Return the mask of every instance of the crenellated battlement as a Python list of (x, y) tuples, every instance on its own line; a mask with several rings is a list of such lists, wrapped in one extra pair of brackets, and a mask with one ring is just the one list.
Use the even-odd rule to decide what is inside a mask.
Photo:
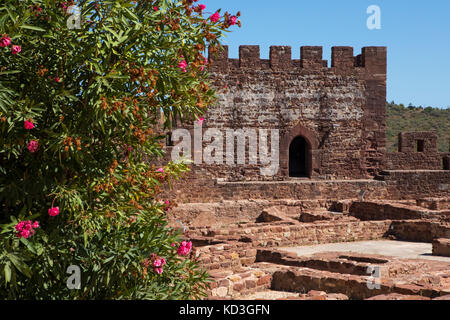
[[(229, 59), (229, 47), (224, 45), (223, 49), (209, 49), (210, 78), (218, 93), (217, 103), (210, 106), (206, 117), (211, 128), (276, 128), (280, 133), (280, 154), (278, 178), (291, 176), (326, 177), (364, 178), (377, 176), (384, 167), (386, 139), (385, 135), (387, 47), (364, 47), (359, 55), (355, 56), (353, 47), (333, 47), (331, 51), (331, 65), (323, 57), (323, 46), (301, 46), (300, 51), (300, 59), (293, 59), (291, 46), (271, 46), (269, 59), (261, 59), (259, 46), (239, 46), (239, 59)], [(290, 148), (295, 146), (304, 151), (304, 145), (309, 146), (310, 150), (302, 155), (299, 167), (291, 167), (290, 163), (296, 163), (291, 157)], [(249, 166), (247, 171), (234, 172), (232, 176), (247, 179), (254, 174), (254, 168)], [(296, 140), (300, 136), (303, 140)]]
[(299, 60), (292, 59), (292, 48), (289, 46), (270, 46), (270, 59), (260, 59), (260, 46), (253, 46), (245, 45), (239, 47), (239, 59), (230, 59), (228, 53), (228, 46), (224, 46), (215, 53), (209, 52), (209, 58), (211, 71), (227, 73), (232, 69), (257, 70), (269, 70), (276, 71), (293, 72), (301, 70), (318, 71), (329, 69), (337, 73), (352, 73), (357, 70), (364, 70), (369, 74), (380, 77), (386, 77), (387, 55), (387, 47), (364, 47), (361, 54), (354, 56), (353, 47), (348, 47), (340, 46), (332, 47), (331, 64), (330, 69), (328, 66), (328, 61), (323, 59), (323, 47), (319, 46), (302, 46), (300, 50), (301, 55)]

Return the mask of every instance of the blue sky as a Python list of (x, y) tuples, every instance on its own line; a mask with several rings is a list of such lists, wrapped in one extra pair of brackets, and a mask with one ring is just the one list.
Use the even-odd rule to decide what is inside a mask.
[[(446, 0), (421, 1), (417, 0), (311, 0), (307, 1), (297, 0), (201, 0), (197, 3), (206, 4), (208, 13), (221, 7), (223, 12), (228, 11), (232, 13), (241, 11), (242, 28), (232, 28), (233, 32), (226, 36), (224, 43), (230, 46), (230, 58), (238, 58), (238, 45), (260, 45), (262, 58), (268, 59), (270, 45), (290, 45), (293, 49), (293, 58), (299, 59), (301, 45), (318, 45), (324, 47), (324, 59), (328, 59), (331, 65), (331, 46), (353, 46), (355, 55), (360, 53), (363, 46), (388, 46), (388, 67), (387, 100), (398, 103), (438, 107), (450, 107), (450, 1)], [(369, 30), (365, 24), (369, 16), (366, 12), (369, 5), (378, 5), (381, 10), (381, 30)]]

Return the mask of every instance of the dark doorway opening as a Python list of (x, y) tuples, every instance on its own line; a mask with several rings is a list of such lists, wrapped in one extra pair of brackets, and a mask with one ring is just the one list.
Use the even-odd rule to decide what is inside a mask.
[(307, 142), (303, 137), (299, 136), (292, 141), (289, 148), (289, 177), (309, 177), (308, 155), (309, 151), (309, 146)]
[(417, 140), (416, 145), (416, 152), (424, 152), (424, 140)]
[(450, 157), (444, 157), (443, 160), (443, 170), (450, 170)]

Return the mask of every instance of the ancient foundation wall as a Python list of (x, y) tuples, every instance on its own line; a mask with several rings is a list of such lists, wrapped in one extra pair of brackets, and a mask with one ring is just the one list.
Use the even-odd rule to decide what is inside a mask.
[(434, 221), (412, 220), (407, 221), (393, 221), (389, 233), (395, 236), (398, 240), (407, 241), (422, 242), (426, 242), (431, 243), (434, 239), (439, 238), (450, 238), (450, 225), (441, 223)]
[(417, 219), (438, 218), (441, 214), (444, 215), (444, 212), (433, 211), (420, 207), (412, 206), (408, 204), (394, 203), (366, 202), (354, 202), (350, 205), (349, 214), (363, 221), (376, 220), (412, 220)]
[(421, 153), (415, 152), (409, 153), (398, 152), (394, 153), (386, 153), (386, 167), (390, 170), (450, 170), (445, 168), (445, 158), (448, 157), (448, 153)]
[(247, 182), (230, 182), (216, 181), (209, 179), (201, 180), (191, 176), (192, 178), (175, 185), (172, 192), (167, 195), (170, 197), (175, 197), (179, 203), (200, 203), (219, 202), (225, 200), (277, 200), (281, 199), (304, 200), (314, 200), (323, 199), (330, 200), (357, 199), (361, 193), (364, 193), (365, 199), (378, 199), (389, 198), (386, 182), (374, 180), (311, 180), (307, 179), (303, 180), (297, 180), (266, 182), (257, 181)]
[(429, 197), (450, 197), (450, 171), (446, 170), (390, 170), (383, 173), (383, 178), (386, 183), (389, 196), (387, 199), (417, 199)]
[(439, 239), (434, 239), (433, 244), (432, 242), (433, 248), (432, 250), (433, 254), (433, 255), (450, 257), (450, 239), (447, 239), (441, 238)]

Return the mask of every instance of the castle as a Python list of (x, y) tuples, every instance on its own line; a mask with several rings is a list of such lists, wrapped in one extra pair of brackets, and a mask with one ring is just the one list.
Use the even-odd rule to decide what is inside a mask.
[[(301, 47), (301, 60), (292, 60), (290, 47), (274, 46), (270, 48), (270, 60), (260, 60), (259, 46), (241, 46), (239, 60), (228, 59), (227, 48), (211, 60), (211, 71), (217, 84), (227, 84), (230, 91), (219, 95), (218, 103), (208, 110), (206, 118), (208, 126), (276, 128), (280, 130), (280, 169), (276, 176), (280, 178), (294, 177), (323, 178), (363, 178), (376, 176), (384, 165), (385, 146), (386, 56), (386, 47), (363, 48), (362, 54), (354, 57), (352, 47), (333, 47), (331, 69), (327, 65), (327, 61), (322, 60), (322, 47)], [(239, 168), (245, 178), (252, 175), (251, 168)]]
[[(194, 162), (189, 175), (163, 196), (176, 200), (178, 206), (168, 214), (173, 226), (186, 228), (185, 238), (193, 241), (199, 261), (214, 279), (208, 298), (274, 299), (287, 297), (298, 300), (383, 299), (450, 299), (450, 252), (450, 153), (439, 153), (437, 149), (437, 134), (433, 132), (404, 132), (399, 135), (399, 151), (391, 153), (386, 152), (386, 89), (387, 47), (366, 47), (355, 57), (351, 47), (332, 47), (331, 66), (322, 58), (322, 47), (302, 47), (300, 60), (292, 60), (290, 47), (280, 46), (270, 47), (270, 60), (260, 59), (259, 46), (240, 46), (239, 59), (229, 59), (226, 45), (220, 52), (209, 54), (209, 71), (219, 100), (209, 107), (202, 124), (178, 124), (192, 139), (185, 146)], [(179, 152), (178, 137), (174, 129), (166, 150), (167, 161)], [(371, 284), (373, 271), (382, 269), (383, 285), (378, 287)], [(267, 172), (262, 167), (275, 169)]]
[[(450, 153), (439, 153), (437, 149), (437, 135), (433, 132), (412, 132), (399, 134), (399, 151), (394, 153), (386, 153), (386, 97), (387, 47), (364, 47), (361, 54), (354, 56), (353, 47), (332, 47), (331, 68), (322, 56), (322, 47), (301, 47), (301, 59), (292, 60), (291, 46), (271, 46), (269, 60), (261, 59), (259, 46), (240, 46), (238, 59), (228, 59), (228, 46), (218, 52), (209, 54), (211, 78), (217, 91), (218, 102), (208, 108), (201, 131), (203, 135), (210, 128), (226, 131), (242, 131), (237, 140), (245, 143), (245, 159), (228, 163), (224, 161), (214, 163), (202, 161), (193, 166), (192, 180), (189, 184), (190, 193), (179, 192), (182, 202), (203, 201), (208, 197), (219, 199), (234, 199), (229, 190), (234, 189), (244, 197), (253, 189), (264, 189), (261, 196), (281, 197), (280, 191), (290, 198), (302, 199), (355, 197), (358, 193), (371, 191), (374, 197), (397, 198), (415, 198), (448, 193), (449, 174), (448, 167)], [(262, 175), (258, 153), (257, 142), (261, 142), (261, 132), (267, 132), (277, 131), (279, 157), (276, 170), (272, 175)], [(238, 157), (234, 137), (230, 137), (233, 150), (231, 157)], [(226, 150), (230, 142), (228, 138), (217, 141)], [(279, 181), (275, 184), (251, 184), (257, 181)], [(327, 187), (326, 181), (334, 183), (335, 189)], [(294, 186), (302, 195), (292, 195)], [(414, 186), (413, 179), (421, 182), (421, 186)], [(194, 133), (193, 126), (184, 125)], [(382, 180), (388, 181), (383, 185), (378, 182)], [(286, 182), (291, 182), (290, 187), (286, 187)], [(208, 134), (209, 141), (215, 140)], [(267, 141), (270, 148), (273, 141)]]

